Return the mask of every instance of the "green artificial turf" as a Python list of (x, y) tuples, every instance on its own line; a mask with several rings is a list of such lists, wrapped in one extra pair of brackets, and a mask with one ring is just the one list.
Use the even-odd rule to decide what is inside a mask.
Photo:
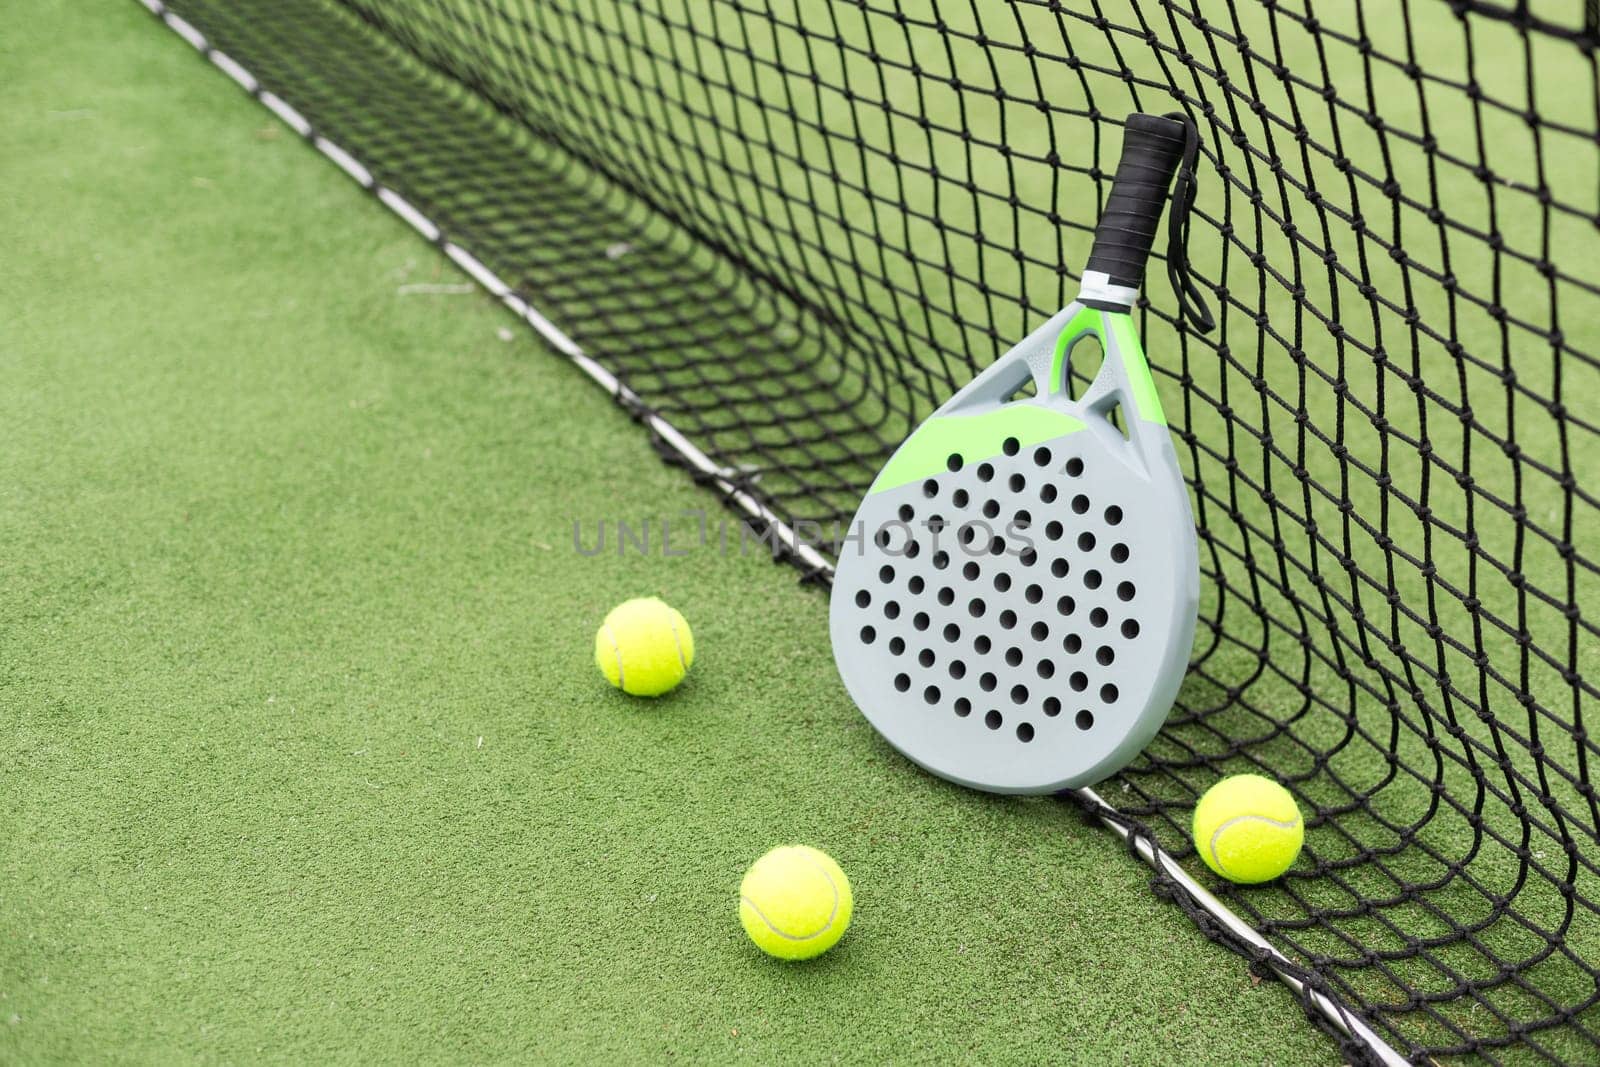
[[(824, 597), (761, 557), (577, 554), (573, 521), (657, 520), (717, 505), (656, 458), (638, 428), (591, 383), (474, 290), (430, 248), (132, 5), (42, 0), (0, 38), (0, 413), (0, 1062), (661, 1061), (1331, 1062), (1337, 1055), (1279, 983), (1261, 983), (1146, 888), (1147, 869), (1059, 803), (982, 797), (922, 775), (877, 740), (838, 686), (827, 645)], [(746, 943), (734, 911), (741, 870), (767, 847), (791, 840), (825, 847), (856, 882), (857, 921), (836, 952), (809, 966), (777, 965)], [(592, 631), (609, 605), (639, 593), (660, 593), (694, 622), (700, 656), (690, 680), (671, 698), (644, 704), (611, 693), (590, 662)]]

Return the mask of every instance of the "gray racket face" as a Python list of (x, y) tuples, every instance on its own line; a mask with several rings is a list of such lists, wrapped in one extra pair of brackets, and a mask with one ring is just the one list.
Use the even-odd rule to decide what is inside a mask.
[[(931, 772), (968, 786), (1002, 793), (1042, 793), (1092, 784), (1124, 767), (1161, 727), (1183, 679), (1193, 638), (1199, 592), (1196, 538), (1186, 490), (1142, 351), (1128, 316), (1074, 303), (1004, 356), (925, 421), (886, 464), (858, 511), (840, 555), (831, 597), (830, 626), (836, 664), (854, 701), (877, 730), (902, 753)], [(1065, 388), (1073, 347), (1088, 336), (1098, 337), (1105, 359), (1092, 384), (1075, 400)], [(1109, 420), (1119, 406), (1127, 437)], [(1015, 398), (1031, 378), (1038, 395)]]

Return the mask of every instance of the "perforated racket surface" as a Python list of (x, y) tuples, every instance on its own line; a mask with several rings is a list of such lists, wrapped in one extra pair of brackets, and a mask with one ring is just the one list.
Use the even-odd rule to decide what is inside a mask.
[[(1185, 487), (1153, 382), (1128, 311), (1134, 290), (1107, 272), (1093, 271), (1082, 295), (945, 403), (906, 440), (881, 471), (859, 508), (836, 570), (829, 616), (835, 659), (849, 693), (875, 728), (905, 755), (934, 773), (969, 786), (998, 792), (1041, 793), (1094, 783), (1126, 765), (1160, 728), (1183, 680), (1194, 632), (1198, 591), (1197, 541)], [(1136, 286), (1175, 163), (1164, 139), (1132, 209), (1150, 216), (1132, 280)], [(1077, 399), (1068, 390), (1074, 348), (1092, 336), (1105, 352), (1099, 373)], [(1123, 189), (1136, 131), (1132, 119), (1110, 206)], [(1098, 256), (1113, 213), (1109, 207), (1095, 243)], [(1031, 379), (1038, 395), (1018, 397)], [(1126, 437), (1110, 419), (1118, 409)]]

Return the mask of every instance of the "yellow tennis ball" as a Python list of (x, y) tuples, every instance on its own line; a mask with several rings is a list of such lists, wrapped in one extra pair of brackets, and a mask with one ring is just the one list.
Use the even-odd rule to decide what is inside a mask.
[(782, 846), (769, 851), (753, 864), (741, 882), (739, 912), (741, 924), (753, 942), (769, 955), (786, 960), (801, 960), (819, 956), (837, 943), (849, 926), (853, 908), (851, 884), (835, 860), (819, 850), (805, 846)]
[(1282, 785), (1256, 774), (1243, 774), (1226, 778), (1212, 786), (1202, 797), (1193, 814), (1193, 840), (1203, 860), (1216, 873), (1237, 883), (1253, 884), (1269, 881), (1286, 872), (1301, 851), (1304, 837), (1303, 819), (1291, 794)]
[(680, 613), (656, 597), (630, 599), (615, 608), (606, 616), (595, 637), (595, 662), (611, 685), (631, 695), (656, 696), (669, 691), (682, 681), (694, 660), (694, 641), (688, 624)]

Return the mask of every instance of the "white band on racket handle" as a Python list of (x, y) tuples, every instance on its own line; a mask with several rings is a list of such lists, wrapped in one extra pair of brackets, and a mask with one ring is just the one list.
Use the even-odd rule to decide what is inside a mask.
[(1109, 275), (1101, 271), (1087, 270), (1082, 273), (1081, 286), (1077, 299), (1081, 303), (1109, 303), (1131, 308), (1137, 302), (1138, 288), (1114, 284)]

